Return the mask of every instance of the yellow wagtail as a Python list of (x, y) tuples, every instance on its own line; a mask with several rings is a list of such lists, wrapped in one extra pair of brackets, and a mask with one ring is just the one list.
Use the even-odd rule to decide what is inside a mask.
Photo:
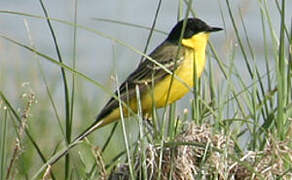
[[(189, 19), (179, 21), (171, 31), (166, 40), (160, 45), (148, 56), (157, 62), (156, 63), (146, 58), (139, 65), (128, 77), (121, 85), (115, 94), (120, 97), (121, 101), (128, 105), (133, 112), (137, 112), (137, 103), (136, 86), (139, 86), (140, 96), (140, 100), (142, 108), (142, 112), (151, 114), (153, 105), (157, 108), (163, 107), (183, 97), (194, 85), (194, 69), (197, 77), (200, 77), (203, 71), (206, 61), (205, 52), (210, 32), (220, 31), (223, 28), (211, 27), (201, 20), (197, 18), (187, 18)], [(96, 121), (72, 142), (65, 151), (60, 154), (50, 163), (51, 165), (64, 155), (74, 146), (94, 130), (114, 121), (120, 119), (120, 111), (119, 102), (116, 98), (112, 97), (103, 108), (97, 117)], [(123, 107), (123, 113), (127, 116), (128, 112), (126, 107)], [(172, 75), (170, 72), (174, 73), (177, 78), (172, 79)], [(169, 69), (168, 73), (165, 69)]]

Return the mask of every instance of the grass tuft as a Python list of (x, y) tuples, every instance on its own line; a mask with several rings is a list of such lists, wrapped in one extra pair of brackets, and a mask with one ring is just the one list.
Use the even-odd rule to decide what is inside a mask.
[[(138, 105), (139, 112), (131, 118), (121, 117), (121, 121), (101, 129), (96, 134), (89, 137), (68, 155), (65, 161), (60, 161), (51, 167), (47, 165), (70, 143), (73, 130), (78, 134), (79, 130), (94, 120), (92, 113), (101, 103), (104, 99), (98, 92), (96, 96), (88, 92), (91, 86), (103, 93), (118, 99), (121, 107), (128, 107), (125, 102), (120, 101), (119, 94), (114, 95), (112, 89), (91, 77), (91, 73), (82, 70), (83, 60), (79, 61), (81, 41), (78, 34), (87, 33), (104, 41), (109, 40), (113, 43), (114, 66), (118, 65), (121, 57), (117, 45), (122, 47), (143, 58), (147, 58), (179, 81), (182, 81), (168, 69), (146, 55), (155, 35), (166, 36), (166, 32), (159, 29), (165, 9), (165, 3), (158, 1), (150, 27), (112, 18), (92, 18), (97, 22), (118, 27), (123, 26), (149, 32), (148, 38), (144, 48), (138, 48), (98, 29), (83, 25), (80, 16), (83, 5), (81, 1), (75, 0), (72, 7), (72, 21), (50, 17), (45, 4), (39, 0), (44, 16), (23, 12), (0, 10), (1, 17), (5, 19), (7, 15), (14, 15), (14, 19), (23, 18), (29, 42), (21, 40), (10, 33), (5, 34), (0, 32), (1, 46), (7, 54), (12, 46), (32, 53), (32, 58), (37, 63), (35, 69), (32, 61), (26, 61), (25, 56), (2, 57), (9, 59), (0, 65), (0, 140), (0, 179), (155, 179), (292, 179), (292, 139), (292, 22), (288, 22), (291, 1), (243, 0), (236, 3), (230, 0), (218, 1), (218, 7), (220, 14), (216, 20), (224, 24), (225, 33), (218, 34), (220, 44), (210, 41), (208, 47), (208, 62), (205, 73), (200, 79), (194, 78), (196, 87), (188, 87), (191, 92), (183, 103), (174, 103), (162, 110), (157, 110), (154, 105), (151, 117), (144, 117), (140, 101)], [(57, 59), (51, 54), (38, 49), (38, 41), (33, 41), (35, 34), (29, 24), (37, 21), (48, 26), (48, 32), (45, 36), (52, 39), (54, 45), (52, 49), (56, 54)], [(70, 51), (73, 61), (68, 63), (61, 54), (64, 47), (56, 41), (61, 36), (55, 27), (70, 27), (72, 31), (72, 51)], [(201, 8), (191, 0), (180, 0), (177, 4), (177, 20), (190, 16), (200, 17), (208, 22), (208, 20), (199, 13)], [(22, 82), (16, 73), (17, 63), (13, 64), (13, 72), (5, 67), (16, 59), (27, 62), (28, 66), (23, 71), (23, 77), (28, 71), (33, 73), (29, 76), (25, 76), (30, 82), (31, 88), (27, 86), (23, 98), (17, 98), (22, 92), (22, 88), (18, 88)], [(251, 27), (248, 16), (254, 9), (260, 16), (254, 19), (257, 27)], [(116, 80), (122, 80), (115, 66), (110, 74), (114, 74)], [(61, 74), (53, 75), (46, 70), (61, 70)], [(139, 89), (136, 88), (137, 99), (140, 99)], [(56, 66), (45, 66), (45, 63), (52, 64)], [(10, 42), (7, 46), (1, 40)], [(109, 83), (118, 86), (119, 82)], [(35, 105), (37, 95), (39, 102)], [(256, 32), (256, 41), (253, 32)]]

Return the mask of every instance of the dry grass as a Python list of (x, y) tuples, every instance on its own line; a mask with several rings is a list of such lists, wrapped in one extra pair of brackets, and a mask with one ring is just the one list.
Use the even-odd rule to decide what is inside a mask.
[[(251, 165), (255, 171), (261, 175), (263, 179), (268, 180), (272, 180), (278, 178), (285, 180), (289, 180), (292, 178), (292, 174), (291, 170), (287, 169), (286, 165), (292, 162), (292, 151), (289, 147), (287, 141), (276, 141), (271, 137), (267, 142), (265, 149), (261, 152), (255, 152), (251, 151), (246, 154), (241, 160)], [(233, 170), (232, 174), (235, 174), (234, 178), (240, 180), (251, 179), (261, 179), (253, 173), (249, 171), (243, 166), (237, 164)]]
[(37, 103), (36, 96), (35, 98), (35, 94), (32, 90), (29, 85), (29, 83), (23, 83), (22, 86), (23, 88), (27, 88), (26, 92), (23, 93), (21, 97), (25, 102), (25, 106), (21, 114), (21, 121), (17, 130), (17, 135), (15, 141), (15, 145), (13, 151), (12, 158), (11, 156), (10, 162), (8, 166), (7, 172), (6, 179), (14, 179), (15, 172), (14, 174), (13, 170), (14, 172), (14, 166), (17, 160), (23, 151), (22, 144), (23, 144), (24, 132), (27, 127), (27, 122), (30, 116), (31, 109), (33, 104)]
[[(191, 123), (186, 127), (188, 128), (175, 138), (175, 142), (182, 144), (170, 147), (165, 147), (163, 151), (162, 166), (161, 179), (169, 179), (170, 175), (175, 180), (211, 179), (234, 179), (238, 180), (251, 179), (263, 179), (268, 180), (280, 177), (287, 180), (292, 178), (292, 173), (290, 172), (284, 173), (288, 170), (285, 167), (285, 161), (292, 163), (292, 150), (288, 148), (287, 142), (280, 142), (270, 138), (267, 142), (265, 149), (261, 152), (254, 152), (250, 151), (241, 157), (237, 159), (238, 155), (234, 152), (234, 142), (227, 136), (221, 133), (214, 133), (208, 125), (197, 126)], [(158, 176), (159, 157), (161, 149), (151, 144), (149, 144), (146, 150), (147, 179), (156, 180)], [(125, 162), (114, 168), (111, 173), (109, 179), (113, 180), (120, 179), (127, 180), (130, 176), (128, 166)], [(136, 169), (137, 179), (145, 179), (141, 170), (140, 154), (138, 153), (135, 164)], [(197, 145), (192, 145), (187, 143), (199, 144)], [(199, 146), (200, 144), (204, 146)]]

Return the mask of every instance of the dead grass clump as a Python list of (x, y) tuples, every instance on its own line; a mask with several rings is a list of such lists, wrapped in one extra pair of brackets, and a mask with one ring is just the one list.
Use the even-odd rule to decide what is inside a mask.
[[(236, 161), (234, 168), (232, 168), (232, 174), (234, 174), (235, 179), (241, 180), (250, 179), (256, 179), (272, 180), (276, 179), (291, 180), (292, 178), (292, 171), (291, 167), (292, 163), (292, 151), (289, 147), (289, 142), (273, 140), (272, 135), (267, 142), (265, 147), (263, 151), (256, 152), (250, 151), (241, 159), (243, 163), (239, 164)], [(249, 166), (253, 168), (253, 172), (248, 170), (247, 166), (242, 165), (245, 163), (249, 165)]]
[[(225, 136), (221, 134), (213, 134), (210, 127), (205, 124), (201, 126), (197, 126), (193, 124), (189, 124), (185, 130), (179, 135), (175, 139), (173, 143), (166, 143), (162, 153), (163, 154), (161, 168), (161, 179), (169, 179), (170, 174), (172, 175), (174, 180), (195, 179), (208, 179), (214, 177), (224, 176), (225, 172), (228, 170), (227, 165), (232, 162), (227, 163), (226, 156), (225, 156), (218, 152), (214, 151), (214, 149), (223, 150), (227, 150), (226, 154), (233, 153), (233, 142), (231, 141)], [(161, 151), (161, 146), (148, 145), (146, 149), (146, 155), (147, 179), (157, 179), (159, 174), (159, 162)], [(128, 179), (129, 175), (129, 171), (126, 164), (121, 164), (112, 171), (110, 179)], [(138, 179), (144, 176), (142, 172), (140, 172), (141, 166), (139, 161), (140, 157), (138, 157), (135, 167)]]
[[(172, 180), (217, 179), (234, 179), (238, 180), (253, 179), (263, 179), (268, 180), (278, 178), (287, 180), (292, 178), (291, 173), (287, 171), (287, 162), (292, 162), (292, 152), (287, 143), (269, 140), (263, 152), (254, 152), (250, 151), (245, 155), (241, 157), (234, 151), (234, 142), (226, 135), (212, 132), (211, 128), (207, 125), (197, 126), (193, 124), (189, 124), (185, 130), (175, 138), (174, 142), (166, 143), (161, 153), (161, 146), (157, 146), (149, 144), (145, 151), (146, 159), (144, 162), (141, 161), (142, 153), (138, 153), (134, 167), (137, 179), (145, 179), (154, 180), (159, 178), (165, 180), (172, 176)], [(111, 180), (123, 180), (130, 179), (129, 169), (127, 164), (121, 164), (113, 169), (109, 178)], [(142, 163), (146, 163), (146, 170), (143, 168)], [(162, 162), (159, 161), (162, 153)], [(161, 171), (159, 167), (161, 163)]]

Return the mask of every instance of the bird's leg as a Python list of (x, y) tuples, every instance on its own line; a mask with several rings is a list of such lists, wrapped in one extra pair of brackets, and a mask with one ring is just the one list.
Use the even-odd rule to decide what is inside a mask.
[(143, 117), (143, 121), (147, 130), (147, 132), (151, 133), (151, 134), (153, 137), (154, 127), (152, 119), (152, 116), (148, 114), (145, 114)]

